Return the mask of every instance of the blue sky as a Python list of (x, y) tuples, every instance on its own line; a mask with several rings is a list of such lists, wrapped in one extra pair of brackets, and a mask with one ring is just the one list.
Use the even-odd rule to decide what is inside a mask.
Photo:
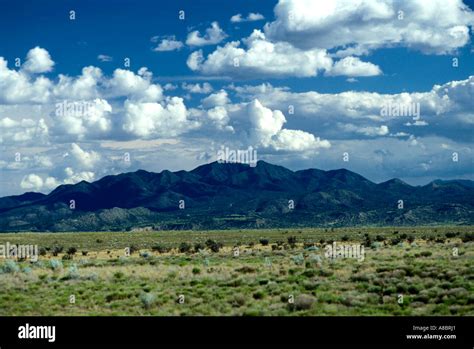
[[(151, 171), (189, 169), (215, 158), (216, 151), (223, 146), (235, 149), (257, 148), (260, 158), (295, 169), (314, 167), (325, 169), (347, 167), (377, 182), (397, 177), (414, 184), (424, 184), (436, 178), (473, 178), (474, 66), (472, 35), (474, 20), (472, 1), (457, 0), (425, 2), (410, 0), (394, 2), (387, 0), (328, 0), (324, 2), (287, 0), (271, 1), (137, 1), (121, 0), (112, 2), (82, 1), (1, 1), (0, 22), (0, 74), (0, 195), (17, 194), (26, 191), (49, 191), (59, 184), (98, 179), (104, 175), (143, 168)], [(421, 115), (381, 115), (381, 110), (388, 105), (402, 108), (419, 105)], [(58, 115), (57, 106), (62, 103), (87, 106), (90, 114)], [(172, 42), (174, 49), (158, 50), (159, 45)], [(128, 153), (133, 161), (123, 162), (124, 153)], [(346, 152), (351, 156), (349, 161), (340, 160)], [(130, 66), (124, 66), (124, 58), (130, 58)], [(71, 10), (75, 11), (75, 21), (69, 18)], [(21, 66), (14, 66), (17, 58), (21, 58)], [(186, 19), (178, 18), (182, 9)], [(455, 152), (459, 161), (452, 161)]]

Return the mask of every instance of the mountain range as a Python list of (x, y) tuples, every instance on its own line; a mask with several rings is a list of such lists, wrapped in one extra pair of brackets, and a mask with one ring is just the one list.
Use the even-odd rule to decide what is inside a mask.
[(424, 186), (412, 186), (397, 178), (377, 184), (356, 173), (343, 169), (326, 171), (315, 169), (295, 171), (259, 160), (255, 168), (244, 164), (211, 163), (200, 166), (191, 171), (170, 172), (166, 170), (159, 173), (148, 172), (143, 170), (104, 177), (92, 183), (82, 181), (76, 184), (61, 185), (47, 195), (33, 192), (0, 198), (0, 231), (77, 231), (163, 229), (203, 229), (293, 227), (321, 226), (328, 227), (374, 225), (440, 225), (447, 224), (466, 225), (474, 223), (474, 182), (469, 180), (436, 180)]

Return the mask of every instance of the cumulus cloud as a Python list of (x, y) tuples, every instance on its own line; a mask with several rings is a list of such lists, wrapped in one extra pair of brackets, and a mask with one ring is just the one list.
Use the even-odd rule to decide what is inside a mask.
[(53, 177), (45, 177), (44, 179), (40, 176), (36, 174), (32, 173), (24, 176), (20, 183), (20, 187), (25, 190), (30, 191), (36, 191), (49, 190), (53, 189), (59, 185), (59, 182)]
[(54, 64), (56, 63), (52, 60), (48, 51), (40, 47), (36, 47), (32, 49), (27, 53), (27, 58), (25, 62), (22, 67), (23, 70), (30, 73), (41, 73), (50, 72), (53, 68)]
[(222, 106), (217, 106), (208, 110), (207, 111), (207, 115), (210, 121), (220, 130), (224, 130), (233, 132), (234, 128), (228, 124), (230, 120), (227, 110)]
[(56, 108), (51, 117), (54, 121), (54, 128), (57, 135), (68, 135), (73, 136), (78, 139), (91, 138), (105, 135), (111, 130), (112, 124), (111, 116), (112, 108), (110, 104), (105, 99), (97, 99), (90, 101), (83, 101), (75, 102), (66, 100), (56, 105)]
[(29, 174), (22, 179), (21, 184), (20, 183), (21, 188), (28, 190), (37, 190), (43, 187), (43, 181), (41, 177), (35, 174)]
[(98, 86), (103, 75), (101, 69), (93, 66), (89, 66), (82, 69), (81, 75), (74, 77), (66, 76), (68, 75), (59, 74), (59, 80), (52, 90), (53, 95), (57, 98), (66, 98), (79, 100), (94, 98), (99, 96)]
[(145, 67), (143, 67), (138, 70), (138, 74), (136, 74), (132, 71), (123, 69), (116, 69), (113, 74), (113, 76), (110, 80), (106, 82), (107, 86), (110, 90), (108, 93), (112, 97), (126, 96), (130, 99), (146, 102), (155, 102), (161, 100), (163, 91), (160, 85), (152, 83), (152, 73)]
[(130, 101), (125, 101), (125, 115), (124, 119), (123, 130), (135, 136), (140, 137), (147, 138), (155, 136), (177, 136), (198, 126), (197, 122), (188, 119), (188, 114), (187, 109), (183, 102), (183, 98), (174, 97), (167, 98), (163, 105), (159, 103), (138, 103)]
[(293, 130), (283, 129), (284, 122), (286, 124), (286, 119), (282, 112), (278, 110), (273, 111), (265, 107), (256, 99), (247, 105), (247, 113), (251, 125), (250, 132), (250, 137), (251, 141), (266, 148), (270, 147), (276, 150), (295, 151), (304, 151), (312, 149), (325, 148), (330, 148), (330, 143), (326, 140), (322, 140), (309, 133), (299, 130)]
[(70, 152), (76, 162), (82, 167), (91, 169), (92, 168), (99, 162), (101, 158), (99, 154), (97, 152), (93, 151), (88, 152), (84, 150), (78, 145), (76, 143), (72, 143)]
[(221, 90), (208, 96), (201, 101), (204, 108), (208, 108), (218, 106), (223, 106), (228, 103), (230, 102), (227, 91), (226, 92), (223, 88)]
[(91, 171), (74, 171), (74, 169), (70, 167), (66, 167), (64, 171), (66, 177), (62, 182), (62, 184), (73, 184), (77, 183), (81, 181), (85, 181), (90, 182), (94, 181), (95, 177), (95, 173)]
[[(233, 87), (237, 94), (245, 100), (252, 100), (258, 98), (265, 106), (276, 109), (285, 110), (290, 106), (294, 108), (296, 118), (309, 130), (315, 129), (315, 121), (318, 125), (318, 132), (323, 132), (326, 137), (337, 138), (349, 137), (351, 136), (337, 131), (333, 126), (335, 122), (356, 125), (358, 129), (369, 127), (365, 133), (369, 133), (370, 127), (379, 127), (383, 122), (392, 133), (407, 132), (409, 126), (416, 125), (421, 126), (426, 123), (430, 125), (429, 130), (423, 131), (427, 127), (410, 128), (410, 132), (421, 132), (424, 136), (427, 132), (454, 139), (468, 139), (473, 137), (468, 135), (474, 123), (472, 113), (474, 105), (474, 75), (467, 79), (434, 86), (430, 91), (422, 92), (387, 94), (373, 92), (351, 91), (331, 94), (312, 91), (296, 93), (284, 88), (273, 87), (269, 84), (254, 86), (245, 86)], [(355, 134), (354, 130), (347, 129), (350, 134)], [(362, 137), (365, 132), (358, 132)], [(378, 130), (385, 133), (384, 128)]]
[(188, 34), (186, 42), (187, 46), (199, 46), (214, 45), (219, 43), (227, 37), (226, 33), (220, 28), (218, 22), (212, 22), (211, 27), (206, 29), (205, 34), (202, 36), (199, 31), (193, 31)]
[(175, 36), (171, 36), (162, 39), (158, 46), (153, 49), (153, 51), (159, 52), (163, 52), (180, 50), (184, 45), (181, 41), (177, 40), (176, 40)]
[(306, 49), (315, 48), (324, 48), (328, 49), (341, 48), (345, 49), (349, 47), (356, 48), (350, 54), (380, 47), (392, 47), (399, 46), (412, 48), (428, 54), (447, 54), (469, 43), (469, 27), (474, 25), (474, 16), (471, 10), (460, 0), (435, 0), (431, 1), (409, 0), (396, 1), (386, 0), (340, 0), (324, 1), (302, 0), (280, 0), (274, 9), (276, 20), (265, 26), (265, 32), (271, 39), (290, 42), (295, 46)]
[(35, 120), (28, 118), (24, 118), (20, 120), (14, 120), (8, 117), (0, 118), (0, 144), (10, 145), (13, 144), (27, 144), (33, 142), (36, 144), (42, 144), (46, 143), (49, 134), (49, 130), (44, 119)]
[(350, 56), (342, 59), (335, 63), (331, 69), (326, 72), (326, 75), (331, 76), (337, 76), (360, 77), (376, 76), (382, 74), (381, 70), (378, 66), (373, 64), (369, 62), (362, 62), (359, 58)]
[(265, 19), (266, 18), (262, 15), (263, 14), (250, 12), (246, 17), (242, 17), (242, 14), (237, 14), (231, 17), (230, 21), (233, 23), (250, 22), (257, 21)]
[(29, 104), (40, 103), (44, 103), (48, 101), (51, 93), (52, 82), (48, 79), (42, 76), (34, 77), (34, 78), (23, 72), (23, 70), (17, 71), (8, 69), (7, 62), (3, 57), (0, 57), (0, 103), (10, 104), (31, 103)]
[(290, 76), (305, 77), (317, 76), (319, 70), (326, 70), (331, 68), (332, 64), (332, 60), (327, 54), (326, 50), (317, 49), (307, 50), (306, 51), (298, 49), (287, 43), (281, 42), (274, 43), (267, 40), (264, 34), (258, 30), (254, 30), (252, 34), (244, 41), (246, 49), (240, 47), (240, 41), (235, 41), (231, 42), (222, 47), (219, 47), (205, 58), (204, 57), (202, 51), (193, 52), (188, 58), (187, 63), (188, 67), (192, 70), (200, 72), (206, 75), (218, 75), (244, 77), (286, 77)]

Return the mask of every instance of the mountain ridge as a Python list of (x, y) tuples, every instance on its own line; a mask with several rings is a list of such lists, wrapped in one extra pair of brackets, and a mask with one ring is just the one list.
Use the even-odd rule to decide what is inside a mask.
[[(162, 229), (167, 228), (198, 227), (203, 228), (254, 227), (263, 225), (269, 227), (292, 226), (338, 226), (371, 224), (380, 225), (395, 224), (408, 225), (431, 224), (474, 224), (474, 182), (467, 180), (435, 180), (423, 186), (412, 186), (396, 178), (380, 183), (375, 183), (356, 173), (346, 169), (329, 170), (309, 169), (295, 171), (260, 160), (254, 168), (248, 165), (212, 162), (188, 171), (162, 171), (158, 173), (141, 170), (103, 177), (93, 182), (82, 181), (78, 183), (60, 185), (48, 194), (30, 192), (19, 195), (0, 198), (0, 231), (13, 231), (36, 230), (40, 231), (85, 230), (125, 230), (145, 225)], [(74, 208), (70, 208), (71, 200), (75, 201)]]

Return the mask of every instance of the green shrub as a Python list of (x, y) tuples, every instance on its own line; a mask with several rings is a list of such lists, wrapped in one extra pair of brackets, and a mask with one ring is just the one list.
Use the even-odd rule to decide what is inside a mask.
[(182, 253), (186, 253), (190, 251), (191, 249), (191, 245), (186, 242), (182, 242), (179, 246), (179, 251)]
[(244, 306), (246, 301), (245, 297), (241, 294), (236, 294), (231, 301), (232, 306), (235, 307), (240, 307)]
[(211, 251), (216, 253), (219, 252), (220, 248), (223, 247), (223, 244), (219, 242), (213, 241), (215, 240), (208, 239), (205, 244)]
[(205, 249), (205, 245), (201, 243), (195, 243), (194, 246), (194, 250), (196, 253), (200, 251), (200, 250), (204, 250)]
[(63, 246), (61, 246), (55, 245), (57, 246), (53, 246), (52, 253), (53, 256), (59, 256), (57, 255), (63, 251)]
[(73, 255), (77, 252), (77, 248), (73, 247), (69, 247), (66, 253), (69, 255)]
[(62, 256), (62, 260), (72, 260), (73, 258), (74, 257), (70, 254), (66, 254)]
[(253, 298), (257, 300), (263, 299), (265, 297), (265, 293), (263, 291), (259, 290), (254, 293), (253, 294)]
[(313, 305), (315, 301), (314, 297), (305, 294), (301, 294), (296, 297), (293, 305), (295, 310), (310, 310)]
[(287, 238), (288, 244), (293, 247), (296, 243), (297, 242), (297, 238), (295, 236), (291, 236)]
[(160, 253), (165, 253), (169, 251), (169, 248), (166, 247), (162, 245), (156, 244), (151, 247), (152, 251)]

